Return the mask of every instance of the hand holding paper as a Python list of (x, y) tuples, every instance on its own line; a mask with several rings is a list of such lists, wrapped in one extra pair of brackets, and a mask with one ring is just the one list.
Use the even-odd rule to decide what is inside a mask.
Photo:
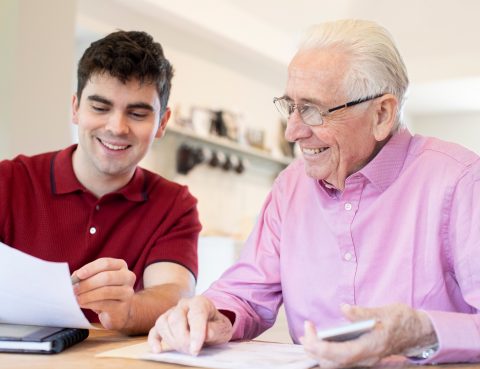
[(100, 258), (86, 265), (74, 272), (72, 278), (77, 278), (79, 282), (74, 284), (74, 291), (78, 302), (81, 307), (91, 309), (99, 315), (99, 319), (103, 326), (108, 329), (115, 329), (119, 330), (125, 327), (129, 317), (131, 301), (134, 295), (134, 285), (136, 277), (134, 273), (129, 270), (125, 261), (120, 259), (108, 258)]

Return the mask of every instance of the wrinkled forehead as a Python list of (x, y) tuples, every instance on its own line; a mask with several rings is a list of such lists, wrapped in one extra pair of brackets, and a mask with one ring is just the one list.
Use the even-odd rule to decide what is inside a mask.
[(297, 99), (311, 99), (314, 97), (319, 100), (323, 100), (327, 101), (330, 97), (343, 93), (344, 82), (349, 66), (347, 55), (343, 52), (329, 49), (313, 50), (299, 51), (292, 60), (288, 68), (288, 73), (286, 93), (289, 97)]

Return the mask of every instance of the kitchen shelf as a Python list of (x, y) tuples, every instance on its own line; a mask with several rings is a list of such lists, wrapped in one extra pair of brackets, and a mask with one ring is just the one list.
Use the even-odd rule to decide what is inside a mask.
[(220, 149), (225, 149), (234, 153), (248, 156), (252, 158), (259, 159), (285, 167), (292, 162), (293, 158), (283, 157), (275, 157), (265, 151), (252, 147), (247, 147), (238, 143), (225, 138), (212, 135), (206, 136), (200, 135), (190, 129), (177, 126), (173, 124), (167, 127), (166, 134), (179, 136), (181, 138), (185, 138), (195, 142), (206, 144), (208, 146)]

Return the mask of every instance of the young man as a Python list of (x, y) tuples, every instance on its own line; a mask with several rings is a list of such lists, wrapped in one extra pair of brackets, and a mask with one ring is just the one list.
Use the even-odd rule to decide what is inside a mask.
[(91, 44), (80, 60), (78, 68), (78, 87), (72, 101), (73, 121), (78, 127), (79, 143), (63, 150), (30, 157), (22, 156), (0, 163), (0, 240), (16, 249), (46, 260), (68, 262), (76, 283), (74, 289), (79, 303), (91, 321), (99, 321), (105, 328), (118, 330), (130, 334), (146, 333), (157, 317), (183, 297), (193, 294), (197, 269), (197, 242), (200, 229), (195, 198), (183, 187), (137, 166), (149, 149), (154, 139), (163, 136), (170, 114), (167, 105), (173, 72), (169, 61), (164, 57), (162, 47), (146, 33), (118, 31)]
[[(279, 305), (284, 304), (293, 342), (301, 343), (323, 368), (370, 366), (389, 355), (402, 354), (420, 363), (439, 362), (480, 361), (480, 203), (480, 157), (456, 144), (411, 134), (402, 123), (402, 108), (408, 80), (405, 66), (388, 32), (373, 21), (346, 20), (321, 24), (311, 29), (289, 66), (287, 84), (283, 96), (273, 99), (277, 107), (287, 117), (286, 139), (298, 143), (303, 156), (279, 175), (265, 203), (256, 226), (246, 243), (240, 260), (231, 268), (202, 296), (184, 300), (159, 318), (148, 339), (155, 351), (171, 348), (196, 354), (204, 344), (217, 344), (233, 339), (252, 339), (274, 324)], [(330, 342), (318, 339), (316, 330), (364, 319), (374, 319), (377, 323), (372, 331), (347, 342)]]

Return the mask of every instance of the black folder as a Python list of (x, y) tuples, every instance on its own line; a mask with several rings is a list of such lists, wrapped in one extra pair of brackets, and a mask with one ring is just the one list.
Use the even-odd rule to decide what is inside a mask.
[(86, 339), (89, 333), (87, 329), (49, 327), (8, 324), (0, 324), (0, 352), (21, 353), (50, 354), (58, 353), (71, 346)]

